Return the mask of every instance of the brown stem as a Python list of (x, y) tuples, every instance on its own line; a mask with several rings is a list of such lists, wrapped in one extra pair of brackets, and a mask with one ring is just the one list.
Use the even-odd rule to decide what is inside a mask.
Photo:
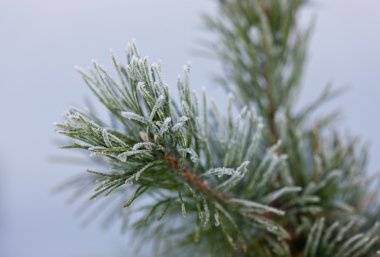
[(187, 168), (186, 167), (181, 169), (180, 168), (179, 162), (177, 160), (173, 155), (165, 155), (165, 160), (169, 161), (169, 167), (173, 169), (179, 169), (180, 170), (179, 175), (186, 179), (187, 182), (195, 187), (200, 191), (204, 193), (214, 199), (219, 200), (224, 202), (224, 201), (228, 200), (228, 196), (225, 194), (221, 192), (214, 191), (207, 183), (198, 177), (196, 173)]

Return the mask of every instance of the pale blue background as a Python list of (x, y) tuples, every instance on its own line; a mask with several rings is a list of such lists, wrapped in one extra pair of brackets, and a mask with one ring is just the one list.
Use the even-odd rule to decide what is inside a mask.
[[(70, 105), (84, 106), (83, 99), (89, 92), (73, 69), (74, 65), (87, 66), (93, 57), (109, 66), (108, 49), (113, 48), (121, 57), (126, 44), (133, 38), (137, 38), (142, 53), (148, 53), (152, 60), (162, 59), (167, 81), (173, 84), (184, 63), (192, 61), (192, 86), (199, 91), (204, 85), (210, 94), (221, 94), (210, 81), (210, 72), (218, 70), (214, 63), (195, 56), (191, 51), (197, 44), (197, 40), (208, 36), (201, 27), (200, 12), (214, 12), (214, 7), (211, 0), (68, 0), (64, 1), (42, 0), (0, 0), (0, 182), (1, 225), (0, 257), (15, 257), (120, 256), (128, 251), (128, 237), (120, 237), (116, 227), (104, 232), (94, 224), (84, 230), (79, 227), (80, 219), (73, 218), (74, 208), (65, 204), (66, 195), (51, 195), (50, 189), (71, 175), (82, 171), (83, 167), (54, 163), (49, 159), (61, 153), (56, 147), (53, 122), (61, 119), (61, 114)], [(351, 84), (352, 90), (333, 104), (329, 105), (329, 109), (337, 107), (344, 109), (345, 119), (341, 125), (348, 128), (351, 133), (361, 135), (371, 143), (371, 170), (380, 167), (380, 124), (379, 120), (380, 72), (380, 0), (320, 0), (310, 6), (304, 16), (316, 13), (318, 18), (311, 46), (302, 99), (303, 104), (314, 97), (328, 81), (333, 80), (336, 85)]]

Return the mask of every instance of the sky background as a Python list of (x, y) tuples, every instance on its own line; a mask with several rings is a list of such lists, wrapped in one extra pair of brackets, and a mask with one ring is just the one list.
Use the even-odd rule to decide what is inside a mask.
[[(104, 231), (94, 224), (84, 229), (80, 228), (81, 220), (75, 217), (75, 208), (66, 204), (67, 194), (51, 195), (52, 188), (71, 176), (83, 172), (84, 168), (77, 165), (65, 165), (52, 160), (63, 153), (57, 149), (57, 136), (54, 132), (53, 122), (61, 120), (63, 111), (70, 105), (85, 106), (84, 100), (89, 92), (74, 69), (75, 64), (86, 68), (94, 57), (105, 65), (110, 66), (108, 49), (112, 48), (119, 56), (123, 56), (123, 51), (130, 40), (136, 38), (142, 54), (149, 54), (151, 61), (162, 60), (166, 80), (174, 88), (173, 84), (185, 63), (192, 61), (192, 85), (198, 92), (204, 86), (210, 95), (221, 97), (221, 90), (212, 82), (210, 74), (219, 70), (214, 62), (194, 55), (191, 50), (195, 48), (199, 39), (210, 37), (203, 29), (199, 14), (216, 12), (212, 0), (67, 0), (63, 1), (43, 0), (0, 0), (0, 257), (29, 257), (120, 256), (127, 257), (129, 236), (119, 236), (117, 227)], [(380, 169), (380, 123), (379, 119), (380, 101), (380, 14), (380, 0), (315, 0), (303, 15), (305, 22), (312, 14), (317, 16), (315, 32), (311, 43), (300, 103), (306, 103), (315, 97), (330, 80), (337, 86), (349, 84), (352, 90), (323, 110), (338, 108), (344, 110), (345, 118), (339, 125), (345, 131), (361, 136), (371, 144), (371, 154), (370, 171)]]

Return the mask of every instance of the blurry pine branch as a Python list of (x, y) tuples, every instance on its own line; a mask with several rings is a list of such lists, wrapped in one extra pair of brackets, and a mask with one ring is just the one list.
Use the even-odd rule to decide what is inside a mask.
[(207, 99), (205, 91), (200, 97), (190, 89), (189, 67), (185, 67), (183, 76), (178, 79), (179, 101), (175, 101), (163, 79), (160, 64), (151, 64), (147, 58), (140, 56), (134, 42), (129, 45), (125, 66), (112, 54), (116, 77), (111, 76), (104, 67), (95, 62), (89, 71), (79, 69), (85, 82), (93, 93), (111, 114), (111, 122), (107, 122), (91, 112), (72, 109), (65, 113), (65, 122), (57, 124), (58, 132), (74, 139), (65, 148), (78, 148), (105, 161), (102, 170), (90, 170), (84, 178), (72, 180), (69, 184), (79, 196), (92, 187), (92, 199), (108, 196), (102, 200), (107, 203), (118, 197), (117, 204), (112, 207), (102, 207), (94, 213), (110, 210), (105, 220), (105, 227), (119, 215), (125, 228), (132, 227), (145, 245), (149, 239), (158, 247), (154, 255), (165, 256), (343, 257), (374, 257), (380, 246), (378, 217), (380, 213), (379, 197), (374, 189), (376, 174), (367, 174), (367, 150), (357, 138), (344, 137), (333, 129), (336, 112), (316, 120), (311, 118), (318, 107), (336, 96), (340, 92), (327, 87), (316, 100), (300, 110), (295, 110), (302, 76), (310, 30), (301, 29), (296, 18), (306, 1), (296, 0), (217, 0), (219, 11), (217, 17), (206, 16), (205, 20), (209, 29), (217, 34), (217, 39), (210, 47), (216, 50), (224, 68), (223, 76), (218, 79), (229, 93), (227, 110), (219, 110), (216, 103)]

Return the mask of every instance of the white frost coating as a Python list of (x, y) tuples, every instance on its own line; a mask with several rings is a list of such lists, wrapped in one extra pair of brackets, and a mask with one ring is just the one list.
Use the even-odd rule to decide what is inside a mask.
[(189, 148), (184, 148), (178, 147), (178, 151), (180, 152), (184, 152), (190, 155), (190, 158), (193, 163), (196, 163), (198, 160), (198, 156), (197, 154), (193, 149)]
[(325, 187), (335, 179), (342, 175), (344, 173), (340, 170), (333, 170), (320, 182), (318, 184), (312, 183), (309, 184), (305, 191), (305, 193), (312, 193), (317, 191)]
[(204, 175), (207, 176), (211, 175), (215, 175), (219, 177), (219, 178), (223, 176), (224, 175), (228, 175), (233, 176), (231, 175), (236, 175), (237, 172), (238, 171), (232, 168), (228, 168), (222, 167), (220, 168), (216, 168), (208, 170)]
[(260, 224), (265, 226), (267, 231), (272, 232), (277, 232), (279, 231), (279, 227), (272, 222), (270, 220), (257, 217), (254, 217), (255, 221), (259, 223)]
[(149, 142), (142, 142), (135, 144), (132, 148), (132, 150), (137, 150), (143, 147), (144, 147), (149, 150), (153, 149), (151, 148), (157, 145), (153, 144), (155, 143)]
[(270, 203), (276, 200), (281, 197), (285, 194), (298, 192), (302, 191), (302, 188), (300, 187), (284, 187), (276, 191), (271, 193), (265, 197), (263, 201), (269, 203)]
[(247, 166), (248, 166), (250, 162), (248, 161), (243, 162), (237, 169), (237, 173), (236, 176), (238, 176), (242, 177), (246, 174), (247, 170)]
[(121, 112), (122, 116), (130, 120), (134, 120), (142, 123), (147, 125), (148, 124), (147, 120), (143, 117), (135, 113), (131, 112)]
[(122, 153), (117, 156), (119, 160), (123, 161), (124, 162), (126, 161), (128, 157), (139, 154), (149, 154), (150, 151), (146, 150), (133, 150), (131, 151), (127, 151)]
[(141, 169), (137, 172), (136, 172), (134, 176), (135, 176), (135, 180), (138, 181), (142, 173), (154, 165), (154, 163), (150, 163), (146, 165)]
[(88, 150), (91, 151), (102, 151), (106, 149), (105, 147), (101, 146), (91, 146), (93, 147), (89, 147)]
[(246, 162), (244, 162), (238, 167), (230, 178), (219, 185), (217, 187), (218, 190), (222, 189), (226, 190), (233, 187), (234, 186), (244, 177), (248, 170), (247, 167), (249, 163), (247, 160)]
[(176, 124), (175, 123), (171, 129), (172, 132), (176, 132), (180, 130), (189, 119), (187, 116), (182, 116), (178, 121)]
[(144, 172), (148, 169), (154, 165), (154, 163), (149, 163), (146, 165), (138, 171), (131, 176), (125, 180), (125, 184), (132, 184), (133, 182), (133, 180), (138, 181), (143, 172)]
[(70, 121), (74, 121), (74, 122), (78, 121), (80, 117), (79, 113), (72, 110), (64, 112), (64, 114), (65, 118), (69, 120)]
[(271, 163), (265, 172), (262, 176), (261, 180), (257, 186), (260, 187), (261, 187), (265, 186), (268, 181), (270, 181), (271, 177), (276, 171), (280, 164), (281, 165), (287, 158), (287, 156), (286, 155), (282, 155), (278, 157), (275, 153), (271, 153), (273, 154)]
[(109, 138), (118, 143), (122, 146), (127, 146), (127, 144), (123, 141), (114, 135), (112, 134), (108, 134)]
[(146, 84), (144, 82), (140, 82), (137, 84), (137, 88), (144, 97), (150, 99), (148, 98), (152, 98), (151, 94), (149, 92), (146, 87)]
[(74, 128), (83, 128), (85, 125), (81, 119), (83, 119), (83, 118), (79, 112), (75, 110), (72, 109), (64, 113), (64, 115), (66, 119), (66, 125), (70, 126)]
[(167, 117), (161, 125), (160, 130), (158, 134), (159, 137), (162, 137), (164, 133), (168, 131), (170, 123), (171, 123), (171, 118), (169, 117)]
[(139, 81), (145, 80), (144, 79), (144, 77), (142, 69), (143, 69), (144, 65), (143, 61), (138, 58), (139, 57), (134, 56), (133, 55), (130, 63), (127, 67), (127, 71), (129, 76), (133, 79)]
[(106, 144), (107, 147), (112, 148), (113, 146), (109, 137), (108, 133), (106, 129), (103, 129), (102, 134), (103, 139), (105, 144)]
[(88, 156), (92, 157), (103, 156), (107, 156), (108, 154), (104, 152), (93, 152)]
[(102, 133), (102, 129), (101, 129), (97, 127), (91, 127), (91, 130), (96, 134), (101, 134)]
[(143, 82), (138, 82), (137, 87), (138, 90), (142, 90), (140, 89), (145, 87), (145, 83)]
[(152, 109), (149, 120), (152, 121), (159, 108), (162, 106), (165, 100), (165, 96), (163, 95), (161, 95), (157, 100), (155, 104)]
[(184, 113), (187, 115), (191, 116), (192, 114), (191, 110), (187, 102), (186, 101), (182, 101), (182, 105)]
[(283, 216), (285, 213), (284, 211), (271, 207), (270, 206), (255, 202), (241, 199), (230, 199), (229, 202), (238, 204), (250, 209), (251, 209), (260, 213), (270, 212), (276, 214)]

